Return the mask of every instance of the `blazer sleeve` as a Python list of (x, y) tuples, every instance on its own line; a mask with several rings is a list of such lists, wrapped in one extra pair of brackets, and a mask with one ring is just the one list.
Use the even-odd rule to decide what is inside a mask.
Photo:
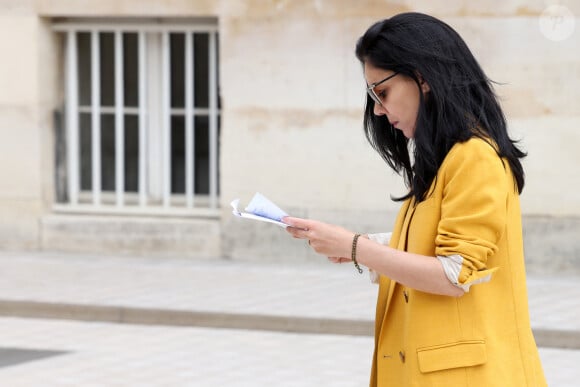
[(480, 139), (471, 139), (452, 148), (442, 166), (442, 171), (438, 177), (444, 180), (443, 194), (441, 208), (441, 217), (436, 238), (436, 255), (442, 257), (461, 256), (461, 268), (457, 277), (457, 285), (466, 285), (483, 282), (490, 279), (491, 275), (498, 268), (489, 268), (487, 264), (489, 257), (497, 252), (498, 241), (502, 238), (506, 222), (508, 189), (514, 185), (508, 168), (490, 144)]

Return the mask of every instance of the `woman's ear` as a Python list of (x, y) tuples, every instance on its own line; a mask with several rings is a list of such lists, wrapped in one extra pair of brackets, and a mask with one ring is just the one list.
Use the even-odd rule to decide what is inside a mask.
[(423, 77), (419, 72), (416, 72), (416, 75), (419, 81), (419, 83), (422, 93), (425, 94), (429, 92), (430, 91), (430, 87)]
[(428, 83), (424, 80), (423, 79), (420, 83), (422, 92), (425, 94), (429, 92), (430, 91), (430, 87)]

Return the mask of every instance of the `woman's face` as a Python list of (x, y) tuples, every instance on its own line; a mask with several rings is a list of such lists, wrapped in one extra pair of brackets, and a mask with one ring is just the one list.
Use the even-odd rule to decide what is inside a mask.
[[(398, 74), (390, 79), (377, 85), (374, 89), (376, 95), (382, 104), (374, 102), (374, 114), (378, 116), (385, 115), (391, 125), (397, 129), (402, 131), (405, 136), (410, 139), (414, 136), (420, 100), (419, 92), (426, 93), (430, 90), (426, 82), (422, 81), (421, 90), (413, 78)], [(386, 70), (378, 68), (367, 62), (364, 62), (364, 73), (367, 85), (379, 82), (395, 73), (390, 70)]]

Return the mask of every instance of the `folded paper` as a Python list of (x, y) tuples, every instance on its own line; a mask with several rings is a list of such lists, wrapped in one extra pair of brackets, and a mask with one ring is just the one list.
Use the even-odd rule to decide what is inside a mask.
[(239, 217), (261, 221), (277, 224), (282, 227), (286, 227), (289, 226), (281, 221), (283, 217), (288, 216), (286, 212), (281, 209), (262, 194), (256, 193), (245, 209), (246, 212), (242, 212), (238, 210), (240, 200), (236, 199), (231, 202), (231, 205), (233, 209), (233, 214)]

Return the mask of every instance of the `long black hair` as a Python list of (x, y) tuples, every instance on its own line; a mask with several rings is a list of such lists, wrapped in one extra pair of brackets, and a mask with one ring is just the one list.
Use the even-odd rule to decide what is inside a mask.
[(410, 190), (407, 195), (392, 200), (404, 200), (413, 196), (418, 201), (424, 200), (442, 162), (453, 145), (476, 136), (492, 143), (500, 157), (507, 159), (514, 177), (514, 184), (520, 194), (524, 184), (524, 171), (519, 159), (527, 156), (508, 135), (506, 119), (492, 87), (492, 82), (485, 74), (464, 41), (455, 30), (445, 23), (431, 16), (419, 13), (403, 13), (373, 24), (356, 43), (356, 55), (363, 65), (368, 63), (378, 68), (395, 71), (414, 80), (420, 90), (420, 77), (428, 84), (430, 89), (426, 99), (420, 91), (419, 107), (414, 136), (411, 144), (401, 131), (391, 126), (386, 116), (375, 116), (374, 111), (374, 101), (367, 95), (364, 117), (364, 126), (366, 137), (372, 146), (396, 173), (403, 174)]

